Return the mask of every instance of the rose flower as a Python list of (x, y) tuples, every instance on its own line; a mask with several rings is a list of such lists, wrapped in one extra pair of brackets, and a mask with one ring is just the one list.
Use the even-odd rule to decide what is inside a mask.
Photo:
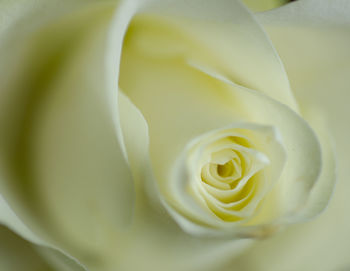
[[(326, 113), (315, 97), (320, 94), (312, 83), (316, 80), (322, 85), (321, 68), (316, 65), (336, 63), (319, 61), (326, 48), (341, 36), (332, 60), (349, 58), (349, 38), (340, 35), (348, 30), (349, 22), (344, 14), (350, 7), (342, 1), (300, 1), (269, 12), (254, 15), (240, 1), (230, 0), (183, 0), (57, 1), (30, 0), (0, 3), (0, 109), (0, 222), (25, 240), (4, 229), (4, 240), (17, 240), (19, 251), (4, 246), (9, 255), (4, 266), (8, 271), (14, 263), (14, 255), (34, 255), (31, 263), (34, 270), (40, 266), (45, 269), (70, 270), (222, 270), (228, 263), (228, 270), (271, 270), (269, 256), (265, 256), (261, 239), (277, 240), (268, 250), (278, 255), (278, 248), (288, 246), (274, 236), (281, 236), (296, 224), (301, 224), (316, 217), (326, 208), (333, 192), (336, 170), (331, 131), (324, 117)], [(315, 51), (309, 54), (298, 41), (310, 35), (317, 39)], [(349, 77), (341, 76), (339, 91), (344, 88)], [(256, 258), (260, 268), (246, 263)], [(313, 7), (323, 12), (312, 14)], [(300, 56), (312, 59), (307, 64)], [(327, 4), (335, 9), (324, 10)], [(328, 89), (331, 97), (334, 89)]]

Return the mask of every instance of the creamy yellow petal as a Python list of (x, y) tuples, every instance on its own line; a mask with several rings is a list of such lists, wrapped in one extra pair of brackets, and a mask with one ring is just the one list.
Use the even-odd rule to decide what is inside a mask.
[[(196, 1), (189, 2), (183, 1), (145, 1), (152, 3), (144, 10), (153, 15), (158, 15), (167, 16), (166, 21), (155, 21), (155, 24), (161, 25), (170, 23), (175, 28), (179, 29), (200, 45), (199, 49), (192, 50), (188, 58), (189, 62), (198, 62), (207, 66), (223, 74), (230, 79), (241, 85), (261, 91), (275, 99), (289, 106), (297, 111), (297, 105), (290, 89), (289, 83), (282, 64), (278, 56), (266, 35), (253, 18), (240, 2), (235, 0), (207, 1)], [(155, 44), (159, 48), (164, 47), (162, 42), (159, 47)], [(159, 49), (156, 51), (164, 51), (164, 49)], [(170, 48), (175, 47), (171, 43)]]
[[(150, 150), (155, 173), (162, 186), (167, 183), (166, 177), (169, 169), (175, 158), (188, 142), (195, 137), (207, 131), (227, 126), (232, 123), (244, 121), (276, 126), (281, 132), (284, 144), (287, 144), (287, 152), (289, 157), (287, 168), (282, 176), (284, 193), (294, 194), (290, 197), (282, 196), (288, 206), (288, 212), (303, 204), (313, 184), (317, 179), (320, 167), (318, 142), (310, 128), (296, 113), (274, 100), (256, 92), (245, 89), (215, 75), (211, 76), (188, 65), (180, 59), (160, 59), (141, 54), (137, 49), (126, 43), (123, 54), (121, 81), (122, 88), (144, 115), (149, 124), (150, 134)], [(153, 101), (156, 96), (156, 103)]]
[(199, 268), (215, 268), (217, 264), (231, 256), (236, 255), (251, 244), (253, 240), (227, 240), (220, 238), (205, 239), (194, 237), (183, 231), (167, 213), (162, 204), (160, 195), (151, 171), (148, 150), (148, 125), (138, 108), (120, 91), (119, 93), (120, 117), (123, 135), (129, 160), (136, 182), (136, 197), (135, 214), (132, 226), (122, 240), (118, 240), (106, 255), (106, 262), (107, 270), (136, 270), (140, 269), (145, 270), (195, 270)]
[[(350, 23), (348, 16), (350, 6), (347, 1), (317, 1), (309, 0), (302, 3), (301, 2), (289, 5), (261, 16), (261, 20), (265, 25), (286, 66), (292, 86), (300, 103), (303, 115), (318, 132), (321, 139), (324, 164), (321, 177), (314, 188), (309, 202), (304, 209), (304, 218), (316, 215), (325, 208), (332, 193), (335, 180), (335, 161), (330, 139), (333, 134), (331, 123), (337, 124), (340, 116), (333, 120), (327, 119), (328, 112), (323, 112), (323, 99), (331, 99), (340, 84), (340, 88), (349, 82), (344, 75), (349, 67), (350, 54), (348, 48), (350, 44)], [(337, 84), (328, 84), (334, 81), (337, 76)]]
[[(238, 270), (250, 271), (299, 270), (303, 271), (312, 270), (326, 271), (333, 270), (348, 270), (350, 266), (349, 254), (350, 246), (350, 229), (349, 200), (350, 183), (349, 156), (350, 148), (349, 141), (350, 133), (348, 117), (350, 113), (348, 103), (349, 99), (350, 71), (350, 35), (349, 22), (350, 6), (348, 1), (311, 1), (305, 0), (296, 2), (285, 7), (265, 14), (263, 21), (286, 67), (293, 89), (297, 94), (302, 110), (306, 112), (310, 108), (316, 108), (318, 113), (323, 111), (323, 115), (317, 115), (317, 119), (325, 116), (322, 121), (328, 122), (328, 132), (333, 136), (336, 147), (336, 154), (338, 165), (338, 179), (334, 194), (325, 212), (314, 220), (302, 225), (296, 225), (269, 240), (262, 242), (252, 250), (236, 261), (230, 263), (226, 270), (231, 270), (233, 265), (237, 266)], [(321, 195), (328, 192), (321, 189)], [(310, 123), (314, 125), (311, 118)]]

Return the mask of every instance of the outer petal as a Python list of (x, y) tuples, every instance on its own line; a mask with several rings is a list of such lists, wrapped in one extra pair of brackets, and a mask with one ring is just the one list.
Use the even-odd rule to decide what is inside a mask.
[[(334, 88), (338, 88), (337, 83), (327, 87), (324, 82), (329, 81), (336, 76), (340, 76), (348, 69), (350, 56), (348, 50), (350, 43), (349, 35), (350, 31), (348, 16), (350, 5), (348, 1), (318, 1), (308, 0), (289, 5), (270, 13), (262, 14), (260, 19), (265, 25), (286, 66), (295, 92), (301, 105), (306, 119), (318, 130), (322, 145), (324, 165), (320, 178), (312, 193), (307, 206), (297, 220), (314, 216), (323, 210), (332, 194), (335, 179), (335, 164), (333, 156), (332, 146), (330, 146), (328, 133), (333, 134), (327, 131), (327, 126), (320, 113), (318, 102), (334, 93)], [(344, 78), (338, 82), (343, 85)]]
[[(58, 266), (64, 270), (75, 271), (79, 271), (86, 270), (84, 266), (64, 251), (46, 242), (41, 239), (28, 228), (18, 217), (9, 206), (0, 194), (0, 223), (12, 229), (16, 233), (21, 236), (26, 240), (33, 243), (33, 247), (40, 253), (47, 256), (46, 258), (51, 262), (53, 262), (53, 266)], [(4, 266), (0, 265), (0, 267), (4, 268), (10, 266), (16, 265), (21, 263), (17, 263), (16, 257), (19, 257), (18, 253), (16, 256), (8, 247), (8, 251), (4, 251), (6, 256), (6, 253), (10, 253), (8, 259), (0, 261)], [(1, 242), (6, 250), (8, 245), (7, 240), (8, 235), (12, 236), (15, 234), (10, 232), (10, 230), (6, 230), (3, 236), (0, 233), (1, 240)], [(25, 241), (21, 241), (23, 242), (18, 242), (18, 250), (23, 252), (23, 257), (26, 257), (26, 255), (32, 253), (26, 249)], [(4, 253), (0, 253), (0, 260), (3, 254)], [(22, 238), (17, 237), (18, 241)], [(26, 264), (24, 262), (21, 264)], [(34, 263), (36, 264), (33, 258)]]
[(233, 265), (238, 266), (238, 270), (270, 271), (279, 270), (317, 270), (321, 271), (338, 270), (348, 270), (350, 266), (349, 254), (350, 246), (350, 227), (349, 202), (350, 181), (349, 158), (350, 148), (349, 141), (350, 133), (348, 117), (350, 113), (348, 102), (350, 98), (349, 93), (350, 54), (349, 50), (350, 42), (350, 27), (349, 22), (350, 6), (348, 1), (309, 1), (305, 0), (296, 2), (280, 9), (262, 15), (262, 19), (285, 65), (290, 78), (292, 86), (301, 102), (301, 108), (306, 110), (312, 106), (320, 107), (327, 112), (329, 123), (329, 129), (335, 140), (337, 146), (338, 172), (338, 182), (332, 199), (325, 213), (321, 216), (307, 224), (295, 226), (269, 240), (262, 242), (235, 262), (231, 262), (226, 270), (231, 270)]
[[(116, 235), (130, 222), (133, 206), (132, 178), (115, 133), (115, 126), (109, 114), (104, 73), (106, 68), (104, 61), (106, 30), (115, 5), (101, 3), (89, 5), (76, 3), (71, 1), (46, 3), (34, 0), (32, 5), (18, 14), (19, 20), (8, 24), (1, 31), (0, 96), (0, 138), (1, 172), (0, 191), (5, 200), (7, 211), (0, 213), (0, 220), (25, 238), (40, 245), (64, 248), (91, 266), (95, 265), (100, 255), (94, 254), (97, 250), (103, 256), (110, 249), (111, 235)], [(75, 260), (65, 258), (50, 249), (43, 248), (39, 250), (58, 264)], [(10, 0), (3, 9), (12, 18), (12, 11), (16, 9), (22, 11), (22, 4), (15, 5)], [(36, 12), (46, 12), (52, 16), (37, 16)], [(85, 269), (80, 265), (75, 263), (75, 270)]]
[(40, 257), (40, 256), (30, 243), (29, 243), (17, 236), (12, 232), (4, 226), (0, 226), (0, 268), (3, 271), (22, 270), (35, 271), (42, 270), (53, 271), (54, 269), (50, 267), (48, 263)]

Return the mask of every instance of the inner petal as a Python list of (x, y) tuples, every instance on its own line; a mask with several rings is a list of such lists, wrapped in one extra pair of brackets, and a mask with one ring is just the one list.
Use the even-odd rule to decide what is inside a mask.
[(219, 164), (215, 167), (217, 167), (217, 172), (219, 176), (224, 177), (232, 176), (235, 170), (232, 160), (223, 165)]

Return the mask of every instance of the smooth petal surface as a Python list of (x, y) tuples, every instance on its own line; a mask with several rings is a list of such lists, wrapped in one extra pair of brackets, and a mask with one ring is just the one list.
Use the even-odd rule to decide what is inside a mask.
[[(239, 270), (247, 271), (302, 270), (318, 270), (322, 271), (337, 270), (349, 270), (350, 262), (348, 255), (350, 248), (350, 233), (349, 197), (350, 185), (349, 157), (350, 147), (349, 142), (350, 132), (348, 118), (350, 113), (348, 103), (349, 99), (350, 71), (350, 33), (349, 22), (350, 6), (348, 1), (304, 1), (296, 2), (265, 14), (261, 14), (261, 18), (286, 67), (293, 89), (296, 93), (303, 113), (307, 113), (308, 108), (322, 109), (324, 118), (317, 111), (311, 110), (306, 116), (317, 113), (316, 124), (310, 117), (310, 123), (317, 129), (317, 122), (327, 121), (329, 133), (333, 134), (336, 147), (336, 152), (338, 163), (338, 180), (334, 194), (325, 213), (307, 224), (294, 226), (272, 238), (262, 242), (235, 262), (231, 262), (226, 270), (231, 270), (233, 265)], [(321, 200), (328, 189), (324, 185), (330, 179), (320, 182), (326, 191), (320, 188)], [(331, 176), (334, 169), (329, 170)]]
[[(109, 254), (105, 257), (107, 270), (156, 270), (169, 270), (174, 271), (181, 270), (214, 269), (229, 257), (237, 255), (251, 244), (253, 240), (227, 240), (220, 238), (199, 238), (189, 235), (181, 229), (169, 215), (162, 205), (158, 189), (154, 182), (148, 154), (149, 141), (147, 123), (139, 110), (122, 91), (119, 91), (119, 99), (120, 119), (128, 157), (136, 182), (136, 191), (135, 214), (132, 226), (123, 239), (118, 240), (110, 250)], [(123, 251), (118, 251), (119, 245), (123, 243)]]
[[(1, 108), (7, 113), (1, 116), (0, 131), (6, 131), (0, 151), (11, 160), (1, 161), (6, 167), (10, 164), (16, 165), (2, 179), (0, 191), (16, 212), (34, 232), (46, 237), (52, 233), (52, 241), (67, 249), (93, 270), (182, 270), (204, 268), (214, 270), (228, 258), (234, 256), (251, 244), (251, 240), (230, 241), (225, 239), (197, 238), (183, 232), (163, 208), (155, 208), (144, 190), (143, 178), (153, 178), (149, 173), (149, 160), (144, 156), (149, 144), (156, 166), (166, 171), (162, 166), (172, 161), (190, 139), (204, 132), (227, 125), (242, 119), (249, 120), (253, 117), (266, 124), (264, 117), (250, 112), (248, 105), (253, 101), (254, 107), (265, 102), (264, 94), (271, 96), (272, 114), (274, 109), (281, 107), (300, 133), (290, 134), (307, 139), (301, 141), (311, 158), (318, 157), (318, 147), (310, 128), (292, 111), (285, 110), (284, 104), (298, 111), (281, 63), (269, 41), (250, 16), (236, 1), (123, 1), (116, 13), (105, 45), (106, 31), (111, 14), (103, 9), (98, 16), (88, 16), (74, 27), (70, 24), (49, 28), (37, 40), (28, 46), (18, 43), (24, 50), (14, 58), (10, 55), (3, 63), (19, 63), (18, 59), (32, 66), (0, 67), (5, 89), (17, 89), (18, 93), (1, 95)], [(182, 28), (193, 17), (202, 22), (189, 26), (187, 35), (195, 37), (198, 44), (206, 44), (208, 51), (217, 50), (215, 58), (188, 57), (182, 62), (172, 58), (171, 68), (164, 66), (161, 58), (154, 60), (137, 52), (128, 64), (123, 63), (120, 84), (128, 97), (118, 94), (119, 64), (124, 35), (131, 18), (139, 9), (163, 16), (169, 14), (186, 17), (186, 23), (174, 24), (174, 28)], [(136, 189), (135, 218), (127, 233), (119, 229), (130, 222), (133, 206), (132, 178), (127, 162), (131, 165), (133, 177), (137, 180)], [(225, 80), (204, 73), (196, 67), (210, 67), (225, 76)], [(17, 38), (4, 35), (7, 52), (12, 52), (11, 42)], [(20, 75), (26, 74), (25, 80), (13, 86), (6, 84)], [(206, 20), (219, 22), (216, 26), (224, 29), (217, 32), (206, 24)], [(169, 46), (161, 54), (173, 54), (173, 50), (182, 52), (183, 48)], [(46, 256), (59, 266), (68, 258)], [(241, 22), (252, 35), (247, 35), (236, 26)], [(27, 180), (11, 188), (8, 180)], [(131, 67), (130, 82), (126, 82), (124, 73)], [(243, 87), (255, 88), (260, 94), (248, 92)], [(317, 174), (318, 160), (310, 174)], [(0, 30), (7, 33), (9, 27), (5, 24)], [(230, 69), (230, 62), (242, 65)], [(167, 79), (176, 74), (180, 76), (173, 81)], [(225, 88), (233, 82), (234, 91)], [(156, 87), (150, 84), (151, 79), (158, 83)], [(142, 95), (137, 97), (136, 90), (142, 90)], [(84, 267), (73, 264), (73, 270)], [(12, 172), (21, 173), (13, 179)], [(211, 35), (215, 36), (215, 41), (207, 38)], [(39, 253), (51, 254), (45, 249)], [(22, 123), (14, 128), (13, 123)], [(240, 104), (242, 98), (247, 105)], [(305, 186), (312, 187), (312, 181)], [(43, 224), (48, 231), (42, 231)], [(302, 183), (302, 191), (307, 192)], [(231, 54), (232, 47), (237, 49)]]
[[(161, 188), (166, 190), (169, 169), (175, 158), (188, 142), (195, 137), (205, 132), (229, 125), (234, 122), (251, 121), (261, 124), (276, 126), (281, 132), (283, 140), (287, 147), (289, 158), (288, 166), (284, 176), (285, 192), (293, 193), (293, 197), (283, 198), (292, 200), (287, 204), (289, 211), (304, 201), (312, 184), (316, 181), (320, 166), (318, 143), (313, 133), (306, 123), (294, 112), (264, 95), (230, 84), (228, 80), (223, 80), (215, 75), (211, 76), (201, 71), (188, 66), (179, 59), (157, 59), (140, 53), (130, 45), (125, 47), (122, 65), (121, 86), (144, 115), (149, 124), (151, 144), (150, 148), (151, 156)], [(158, 97), (155, 105), (153, 97)], [(303, 178), (303, 182), (297, 182), (299, 178)], [(304, 146), (296, 148), (296, 144)], [(133, 80), (136, 76), (139, 80)]]
[(3, 271), (24, 270), (33, 271), (55, 271), (39, 254), (30, 243), (22, 239), (5, 227), (0, 225), (0, 269)]
[[(2, 29), (1, 52), (1, 115), (0, 119), (1, 143), (1, 192), (6, 201), (7, 213), (2, 212), (0, 220), (28, 240), (47, 246), (55, 245), (65, 249), (86, 262), (93, 267), (110, 247), (109, 242), (130, 223), (134, 199), (132, 178), (115, 133), (115, 127), (109, 112), (104, 72), (106, 68), (104, 64), (106, 33), (115, 5), (101, 3), (95, 4), (59, 3), (48, 5), (36, 0), (21, 12), (20, 7), (7, 2), (3, 10), (13, 19), (11, 12), (16, 9), (20, 22), (10, 23)], [(71, 270), (83, 270), (84, 267), (76, 263), (72, 267), (62, 255), (53, 255), (50, 249), (43, 248), (39, 250), (63, 269), (62, 264)], [(41, 11), (51, 13), (45, 22), (40, 15), (36, 21), (33, 16)], [(10, 217), (19, 217), (17, 221)], [(32, 23), (25, 25), (26, 20)]]
[[(127, 165), (115, 134), (115, 130), (108, 106), (103, 80), (103, 67), (99, 61), (103, 60), (103, 45), (99, 42), (104, 39), (103, 23), (102, 28), (88, 29), (93, 33), (81, 42), (82, 47), (78, 46), (61, 73), (58, 73), (49, 97), (42, 102), (32, 133), (33, 143), (33, 168), (37, 183), (37, 188), (44, 201), (49, 208), (50, 215), (54, 225), (60, 225), (71, 233), (63, 232), (71, 241), (75, 245), (81, 242), (84, 248), (91, 246), (98, 250), (107, 248), (111, 235), (116, 234), (122, 225), (130, 224), (134, 197), (132, 189), (133, 182)], [(88, 71), (81, 67), (91, 67)], [(97, 51), (97, 55), (91, 54)]]
[[(350, 30), (350, 22), (345, 14), (349, 14), (350, 6), (347, 1), (304, 1), (306, 2), (288, 5), (269, 14), (262, 14), (260, 19), (265, 25), (287, 68), (294, 90), (303, 109), (303, 114), (308, 121), (319, 133), (322, 145), (324, 165), (320, 179), (313, 189), (310, 199), (301, 216), (310, 217), (319, 213), (328, 203), (327, 199), (331, 197), (335, 180), (335, 166), (333, 150), (329, 138), (333, 133), (332, 125), (327, 129), (328, 124), (322, 115), (321, 110), (323, 106), (322, 101), (325, 97), (334, 97), (335, 88), (341, 88), (349, 82), (345, 79), (338, 77), (347, 72), (349, 68), (350, 53), (346, 53), (350, 42), (349, 36)], [(329, 87), (325, 82), (331, 81), (336, 76), (336, 83)], [(281, 24), (281, 15), (289, 14)], [(291, 42), (295, 44), (294, 50), (289, 49)], [(338, 124), (339, 117), (331, 123)], [(287, 31), (288, 36), (284, 35), (282, 31)], [(311, 47), (316, 47), (312, 52)]]
[[(201, 46), (194, 49), (188, 57), (188, 61), (198, 62), (203, 65), (208, 66), (223, 74), (231, 80), (246, 87), (261, 91), (275, 99), (289, 106), (297, 111), (298, 109), (282, 64), (278, 56), (266, 35), (256, 22), (254, 18), (240, 2), (236, 0), (205, 1), (197, 0), (189, 2), (184, 0), (178, 1), (168, 0), (164, 1), (148, 0), (145, 5), (145, 11), (155, 15), (172, 16), (171, 23), (189, 36)], [(206, 54), (202, 53), (206, 48)]]
[[(31, 231), (19, 218), (13, 211), (1, 195), (0, 196), (0, 224), (5, 225), (13, 231), (12, 233), (8, 228), (6, 231), (4, 226), (0, 226), (0, 234), (2, 246), (0, 250), (0, 264), (1, 270), (15, 266), (19, 266), (25, 264), (37, 266), (38, 265), (44, 265), (45, 261), (39, 258), (37, 254), (46, 255), (46, 261), (52, 263), (52, 266), (58, 267), (62, 270), (75, 271), (81, 271), (86, 270), (84, 266), (71, 256), (61, 249), (56, 247), (51, 244), (44, 241)], [(15, 260), (19, 257), (27, 258), (32, 257), (31, 261), (21, 261)], [(17, 250), (19, 250), (17, 255), (13, 250), (14, 246), (18, 246)], [(15, 233), (24, 238), (14, 237)], [(12, 240), (13, 245), (9, 245), (8, 240)], [(31, 250), (28, 242), (31, 242)], [(1, 252), (2, 249), (6, 251)], [(4, 255), (7, 255), (7, 259)], [(36, 254), (34, 251), (35, 248)], [(2, 259), (2, 257), (6, 258)]]

